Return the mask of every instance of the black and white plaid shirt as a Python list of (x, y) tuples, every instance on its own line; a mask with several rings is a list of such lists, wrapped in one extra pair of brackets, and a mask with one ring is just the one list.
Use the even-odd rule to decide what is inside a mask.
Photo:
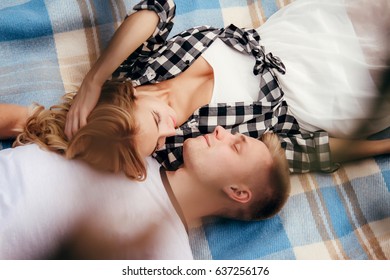
[(283, 96), (283, 92), (274, 73), (274, 69), (283, 73), (285, 69), (283, 64), (277, 57), (273, 57), (271, 53), (265, 55), (263, 48), (259, 45), (260, 37), (254, 29), (237, 28), (234, 24), (224, 28), (214, 28), (206, 26), (196, 27), (183, 32), (168, 40), (166, 40), (173, 25), (172, 21), (175, 15), (175, 5), (173, 1), (168, 0), (145, 0), (134, 6), (134, 11), (146, 9), (155, 11), (159, 15), (160, 21), (152, 37), (137, 49), (113, 74), (113, 78), (127, 78), (132, 80), (135, 86), (150, 83), (155, 83), (172, 78), (184, 71), (218, 38), (231, 47), (245, 54), (254, 56), (256, 60), (253, 71), (255, 75), (260, 75), (260, 84), (258, 101), (252, 102), (219, 103), (206, 105), (200, 108), (181, 126), (176, 131), (176, 136), (167, 138), (165, 146), (153, 155), (166, 168), (172, 170), (177, 169), (182, 163), (182, 147), (185, 139), (212, 132), (216, 126), (220, 125), (233, 133), (237, 132), (257, 138), (267, 131), (272, 131), (278, 135), (285, 150), (291, 172), (307, 172), (313, 170), (318, 170), (329, 172), (335, 168), (331, 161), (329, 148), (328, 135), (325, 131), (307, 132), (301, 131), (296, 119), (289, 113), (287, 104)]

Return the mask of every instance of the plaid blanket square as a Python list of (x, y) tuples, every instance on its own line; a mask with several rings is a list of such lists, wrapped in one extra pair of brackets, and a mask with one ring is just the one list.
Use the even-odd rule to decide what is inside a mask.
[[(243, 222), (224, 219), (208, 219), (190, 231), (191, 245), (195, 259), (390, 259), (390, 156), (386, 155), (345, 164), (336, 172), (329, 174), (312, 173), (292, 176), (292, 194), (285, 208), (274, 218), (259, 222)], [(139, 1), (131, 0), (88, 0), (84, 1), (70, 0), (6, 0), (0, 2), (0, 102), (27, 105), (36, 102), (48, 106), (58, 103), (63, 93), (76, 91), (85, 75), (107, 44), (126, 14)], [(289, 4), (290, 0), (209, 0), (176, 0), (177, 14), (171, 36), (190, 27), (201, 25), (220, 27), (233, 23), (245, 27), (258, 27), (279, 9)], [(11, 141), (0, 141), (0, 149), (10, 147)], [(390, 129), (380, 133), (377, 137), (390, 137)]]

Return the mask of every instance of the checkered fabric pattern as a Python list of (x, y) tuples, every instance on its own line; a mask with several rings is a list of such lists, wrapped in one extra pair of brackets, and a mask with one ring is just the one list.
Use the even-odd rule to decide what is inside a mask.
[[(272, 219), (260, 222), (240, 222), (228, 220), (208, 220), (191, 230), (190, 239), (194, 257), (200, 259), (390, 259), (390, 156), (386, 155), (342, 165), (337, 171), (330, 174), (318, 173), (294, 174), (291, 179), (292, 192), (289, 200), (281, 213)], [(0, 102), (28, 105), (35, 101), (46, 106), (57, 104), (64, 93), (77, 90), (83, 78), (107, 44), (115, 30), (138, 0), (118, 0), (114, 1), (90, 0), (83, 1), (69, 0), (14, 0), (0, 2)], [(224, 0), (176, 0), (176, 11), (175, 22), (169, 37), (195, 26), (206, 25), (222, 28), (232, 23), (239, 27), (256, 28), (280, 8), (289, 4), (292, 0), (264, 0), (260, 1)], [(9, 147), (11, 141), (0, 141), (0, 149)], [(390, 130), (380, 134), (378, 138), (390, 137)]]
[(143, 9), (154, 10), (159, 16), (160, 22), (153, 36), (136, 50), (113, 74), (113, 78), (125, 79), (131, 79), (135, 85), (154, 83), (172, 78), (184, 71), (218, 38), (234, 49), (247, 55), (253, 55), (256, 59), (253, 71), (254, 75), (259, 75), (259, 94), (258, 101), (251, 103), (211, 104), (205, 106), (196, 111), (187, 122), (177, 129), (177, 135), (166, 139), (167, 144), (159, 149), (153, 156), (166, 168), (170, 170), (175, 170), (183, 163), (182, 152), (182, 147), (185, 140), (203, 134), (212, 132), (217, 125), (221, 125), (233, 133), (239, 132), (256, 138), (269, 131), (276, 133), (280, 138), (288, 160), (291, 172), (303, 173), (312, 170), (332, 171), (336, 168), (331, 162), (327, 133), (322, 131), (311, 133), (300, 132), (299, 125), (293, 116), (289, 114), (287, 104), (283, 97), (283, 92), (272, 70), (285, 72), (285, 68), (282, 62), (270, 53), (266, 55), (260, 44), (260, 37), (255, 29), (239, 28), (234, 25), (230, 25), (225, 28), (214, 28), (207, 26), (192, 28), (181, 33), (166, 41), (174, 18), (176, 8), (173, 1), (143, 1), (134, 7), (135, 12)]

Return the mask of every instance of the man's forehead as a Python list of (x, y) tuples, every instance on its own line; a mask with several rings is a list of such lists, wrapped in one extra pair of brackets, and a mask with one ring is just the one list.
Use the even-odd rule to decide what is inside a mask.
[(258, 159), (258, 161), (260, 161), (264, 164), (271, 163), (272, 161), (272, 157), (270, 152), (267, 146), (259, 139), (246, 136), (247, 142), (249, 149), (248, 153), (255, 155)]

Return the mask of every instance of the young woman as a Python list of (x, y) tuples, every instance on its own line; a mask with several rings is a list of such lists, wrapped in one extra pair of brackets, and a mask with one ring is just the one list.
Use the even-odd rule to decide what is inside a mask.
[[(65, 130), (66, 136), (79, 146), (73, 154), (87, 154), (91, 147), (79, 129), (92, 126), (90, 113), (98, 101), (104, 83), (108, 77), (130, 81), (135, 88), (136, 108), (133, 113), (139, 124), (138, 137), (133, 139), (140, 159), (152, 153), (166, 168), (175, 169), (182, 163), (182, 145), (185, 139), (213, 131), (218, 123), (231, 131), (257, 137), (268, 131), (273, 131), (280, 137), (292, 172), (306, 172), (311, 170), (332, 171), (337, 168), (336, 162), (389, 152), (389, 141), (385, 140), (374, 143), (363, 140), (353, 141), (349, 151), (344, 149), (345, 138), (363, 138), (390, 126), (390, 118), (386, 110), (373, 118), (370, 127), (356, 135), (356, 131), (359, 121), (370, 117), (372, 106), (376, 99), (376, 73), (383, 69), (384, 63), (376, 58), (383, 58), (384, 43), (380, 42), (382, 31), (376, 21), (370, 26), (360, 12), (375, 9), (383, 13), (389, 10), (387, 1), (348, 1), (334, 0), (325, 2), (313, 0), (299, 0), (279, 11), (257, 30), (238, 28), (234, 26), (218, 29), (204, 26), (191, 29), (167, 40), (176, 8), (172, 1), (143, 1), (134, 7), (136, 12), (127, 17), (116, 33), (108, 47), (85, 78), (67, 116)], [(101, 134), (113, 135), (111, 131), (100, 130)]]

